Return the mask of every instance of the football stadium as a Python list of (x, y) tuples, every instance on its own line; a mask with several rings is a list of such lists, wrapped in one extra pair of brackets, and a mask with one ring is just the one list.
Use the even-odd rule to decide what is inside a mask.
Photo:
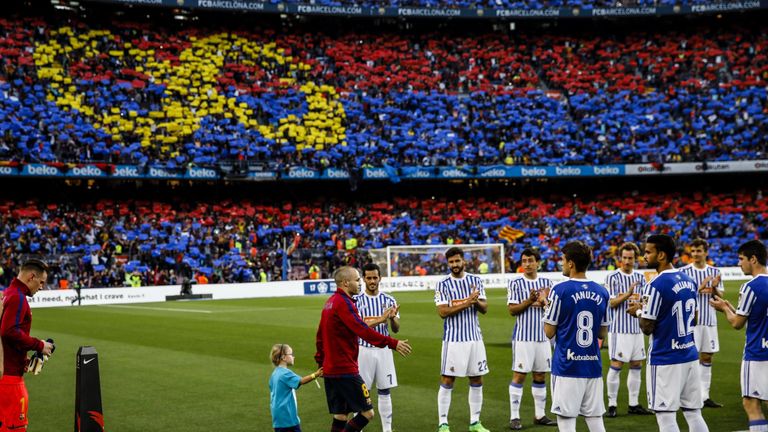
[(0, 381), (0, 431), (409, 431), (768, 431), (768, 291), (765, 251), (768, 227), (768, 0), (6, 0), (0, 10), (0, 222), (3, 366)]

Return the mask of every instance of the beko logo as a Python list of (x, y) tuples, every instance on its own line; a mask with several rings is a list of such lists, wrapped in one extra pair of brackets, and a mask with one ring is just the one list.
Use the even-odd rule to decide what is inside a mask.
[(561, 176), (580, 176), (581, 174), (581, 170), (580, 168), (572, 167), (563, 167), (565, 168), (556, 167), (556, 175)]
[(59, 174), (58, 169), (52, 167), (46, 166), (28, 166), (28, 174), (32, 175), (55, 176)]
[(314, 178), (315, 176), (315, 172), (308, 170), (292, 170), (287, 174), (291, 178)]
[(447, 169), (442, 172), (443, 177), (460, 177), (464, 178), (469, 176), (467, 173), (461, 170), (457, 169)]
[(188, 172), (189, 177), (196, 178), (216, 178), (217, 176), (216, 172), (214, 170), (201, 168), (202, 169), (192, 169)]
[(329, 178), (345, 178), (349, 177), (347, 172), (343, 170), (333, 169), (328, 169), (326, 172), (326, 176)]
[(507, 172), (503, 169), (497, 168), (499, 169), (493, 169), (486, 171), (481, 174), (481, 176), (486, 177), (505, 177)]
[(371, 169), (366, 171), (366, 177), (371, 178), (387, 178), (388, 174), (384, 170), (378, 169)]
[(175, 175), (170, 173), (163, 169), (155, 168), (150, 168), (150, 173), (149, 171), (150, 176), (155, 177), (176, 177)]
[(130, 176), (132, 177), (139, 176), (139, 172), (138, 168), (134, 167), (117, 167), (114, 171), (113, 176)]
[(410, 174), (409, 176), (413, 178), (427, 178), (431, 177), (430, 173), (427, 171), (419, 170)]
[(618, 167), (594, 167), (594, 174), (597, 175), (619, 175), (620, 171)]
[(521, 168), (521, 172), (522, 176), (546, 176), (547, 173), (545, 168), (523, 168), (525, 167)]
[(77, 176), (100, 176), (104, 173), (98, 168), (93, 166), (86, 166), (84, 167), (78, 167), (72, 168), (71, 173)]
[(14, 174), (14, 169), (10, 167), (0, 167), (0, 175), (10, 175)]

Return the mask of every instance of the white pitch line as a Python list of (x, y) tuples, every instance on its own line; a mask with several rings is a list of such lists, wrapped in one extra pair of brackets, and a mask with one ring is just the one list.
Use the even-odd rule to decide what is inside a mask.
[(171, 308), (151, 307), (138, 306), (118, 305), (103, 305), (106, 307), (116, 308), (137, 309), (148, 310), (165, 311), (178, 312), (201, 313), (210, 314), (214, 312), (207, 310), (182, 309)]

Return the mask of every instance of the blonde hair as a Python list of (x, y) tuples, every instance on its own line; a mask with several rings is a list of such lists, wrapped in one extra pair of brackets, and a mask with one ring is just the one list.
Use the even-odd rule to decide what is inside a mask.
[(282, 358), (285, 354), (286, 348), (290, 348), (289, 344), (284, 344), (276, 344), (272, 347), (270, 355), (270, 360), (274, 366), (278, 366), (281, 362)]

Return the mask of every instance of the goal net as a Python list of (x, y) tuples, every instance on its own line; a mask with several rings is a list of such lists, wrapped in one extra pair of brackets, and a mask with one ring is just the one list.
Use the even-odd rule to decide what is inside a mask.
[(369, 250), (372, 259), (382, 270), (385, 275), (390, 277), (407, 276), (419, 276), (448, 274), (449, 270), (444, 253), (450, 248), (459, 246), (464, 252), (464, 258), (466, 262), (466, 272), (478, 274), (504, 273), (504, 245), (499, 243), (490, 244), (431, 245), (391, 246), (380, 249)]

